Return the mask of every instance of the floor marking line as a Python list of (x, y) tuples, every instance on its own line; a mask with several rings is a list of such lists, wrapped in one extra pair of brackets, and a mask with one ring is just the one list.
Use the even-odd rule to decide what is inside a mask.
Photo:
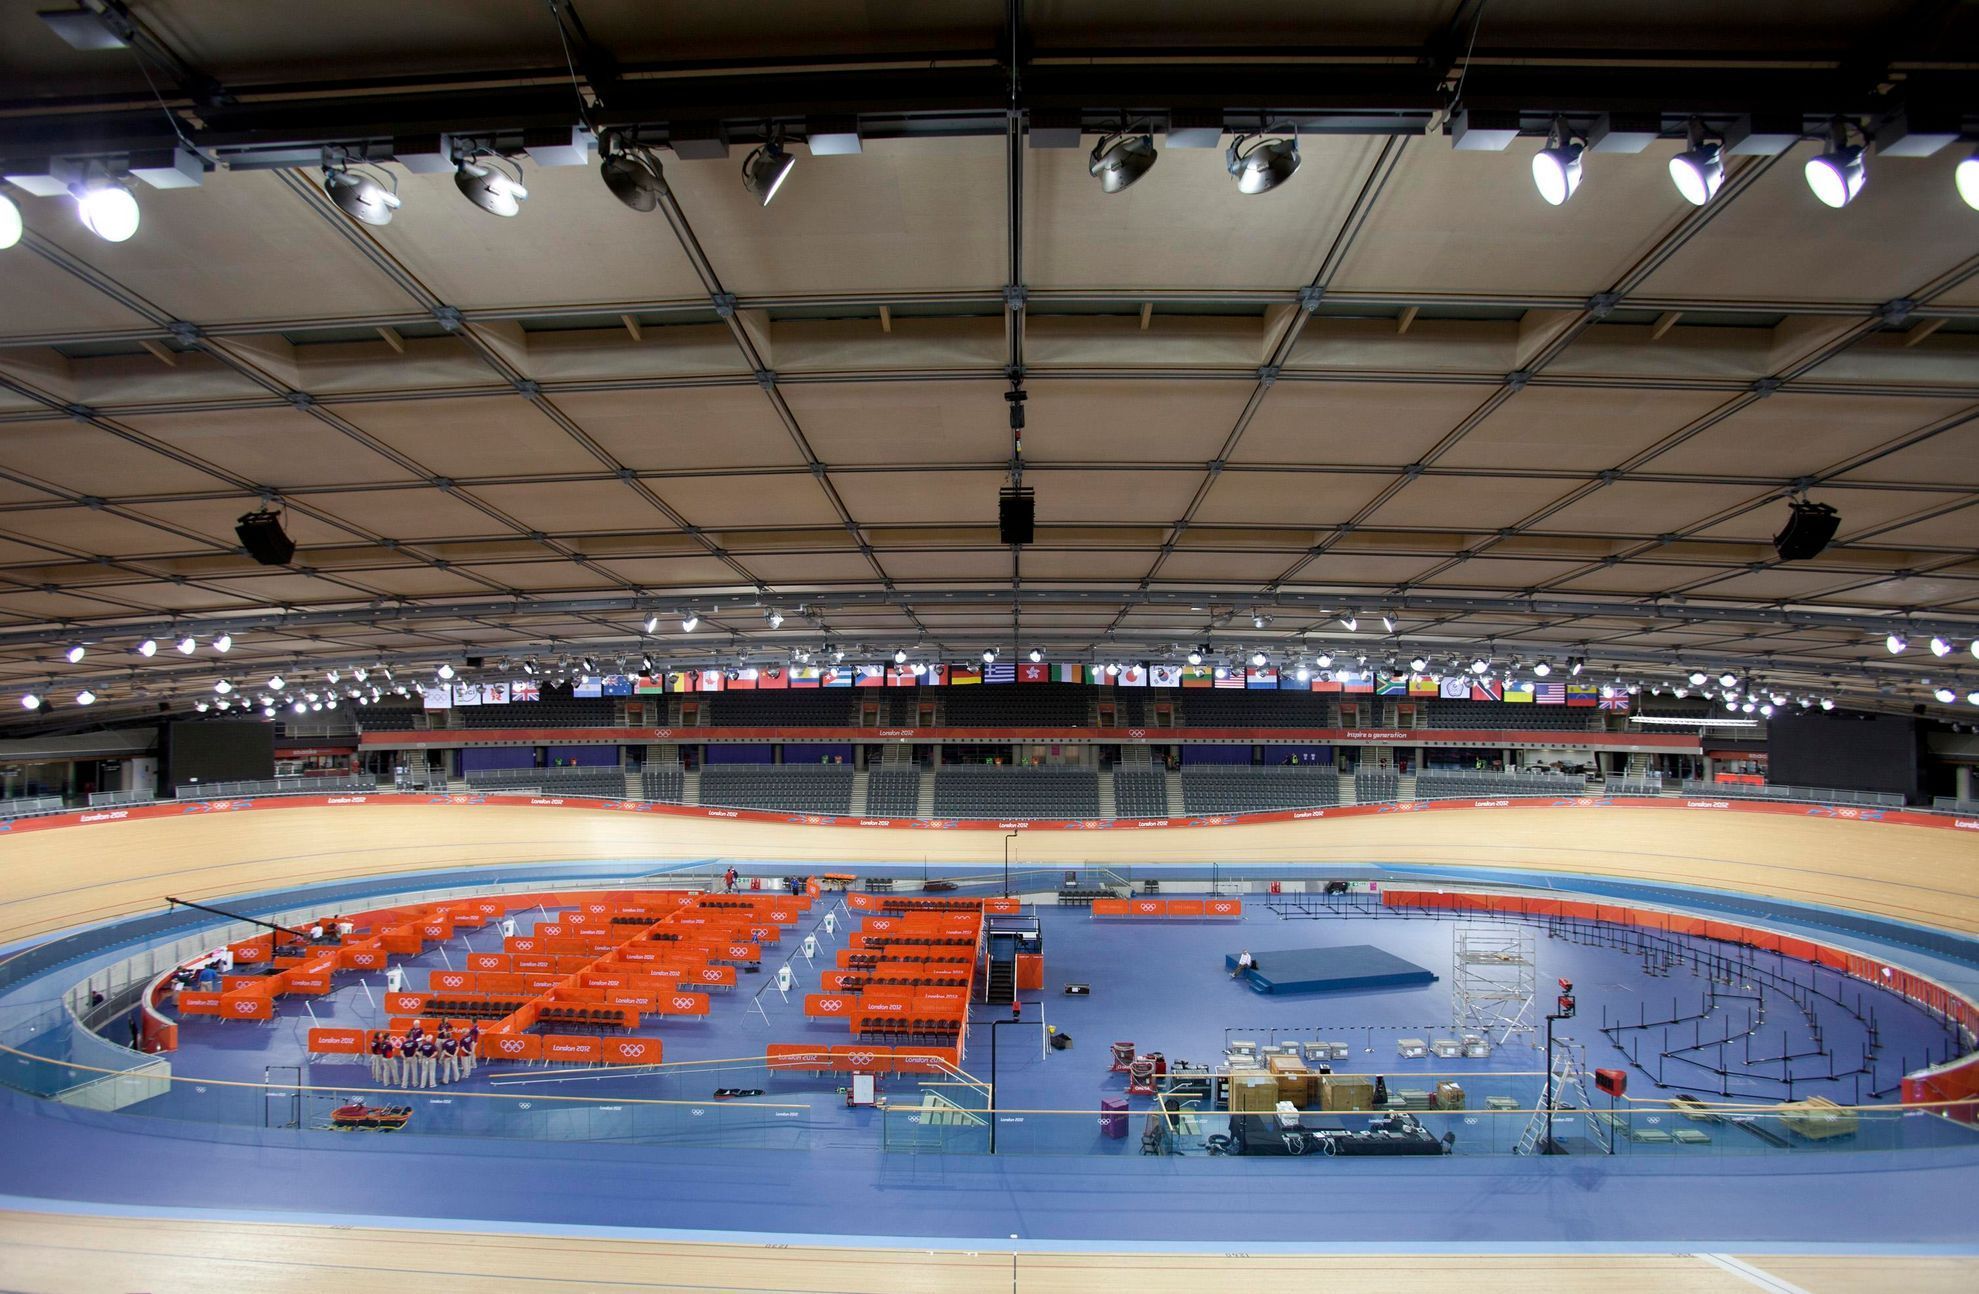
[(1773, 1294), (1810, 1294), (1804, 1288), (1793, 1284), (1728, 1254), (1716, 1253), (1701, 1253), (1694, 1255), (1701, 1260), (1742, 1279), (1752, 1285)]

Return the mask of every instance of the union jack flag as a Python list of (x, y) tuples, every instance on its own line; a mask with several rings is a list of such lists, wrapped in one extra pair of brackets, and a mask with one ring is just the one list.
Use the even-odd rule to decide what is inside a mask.
[(1614, 696), (1602, 696), (1599, 701), (1599, 708), (1605, 710), (1624, 712), (1631, 710), (1631, 697), (1625, 692), (1617, 692)]

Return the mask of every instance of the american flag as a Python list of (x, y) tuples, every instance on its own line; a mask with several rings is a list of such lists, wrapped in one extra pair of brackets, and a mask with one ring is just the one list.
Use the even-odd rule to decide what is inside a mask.
[(1534, 704), (1564, 705), (1566, 700), (1565, 684), (1545, 681), (1534, 683), (1533, 694)]
[(1016, 664), (1007, 662), (996, 662), (985, 665), (981, 678), (985, 684), (1007, 683), (1016, 683)]

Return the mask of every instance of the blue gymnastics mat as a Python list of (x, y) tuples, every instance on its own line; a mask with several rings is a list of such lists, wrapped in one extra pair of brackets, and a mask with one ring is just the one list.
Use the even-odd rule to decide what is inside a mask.
[[(1280, 994), (1423, 986), (1435, 982), (1438, 977), (1418, 965), (1371, 945), (1253, 951), (1256, 967), (1241, 977), (1259, 994)], [(1226, 954), (1225, 971), (1235, 971), (1238, 954)]]

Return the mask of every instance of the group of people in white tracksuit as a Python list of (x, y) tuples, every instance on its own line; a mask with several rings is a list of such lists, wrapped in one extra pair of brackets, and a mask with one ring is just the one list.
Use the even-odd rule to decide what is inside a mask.
[(478, 1025), (470, 1023), (466, 1030), (456, 1035), (448, 1023), (442, 1020), (430, 1035), (416, 1021), (402, 1037), (381, 1032), (374, 1037), (369, 1051), (373, 1082), (387, 1087), (430, 1088), (467, 1077), (473, 1073), (479, 1036)]

